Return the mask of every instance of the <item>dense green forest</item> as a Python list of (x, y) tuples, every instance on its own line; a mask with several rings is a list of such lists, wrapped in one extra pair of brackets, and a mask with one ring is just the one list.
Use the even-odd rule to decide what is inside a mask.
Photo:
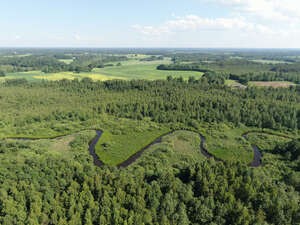
[[(285, 88), (258, 88), (249, 86), (244, 89), (235, 89), (225, 85), (226, 80), (230, 79), (245, 83), (249, 81), (269, 81), (278, 80), (299, 82), (297, 52), (273, 51), (258, 52), (254, 51), (165, 49), (141, 49), (137, 50), (119, 49), (7, 49), (0, 51), (0, 76), (12, 71), (53, 70), (78, 72), (125, 63), (132, 59), (149, 62), (171, 58), (171, 64), (160, 66), (159, 70), (197, 71), (205, 73), (197, 78), (191, 76), (187, 79), (171, 76), (158, 80), (120, 80), (94, 81), (89, 78), (67, 80), (31, 82), (25, 79), (6, 79), (0, 85), (0, 224), (66, 224), (70, 225), (91, 224), (134, 224), (138, 225), (163, 224), (210, 224), (296, 225), (300, 223), (300, 89), (298, 85)], [(102, 167), (95, 166), (89, 150), (96, 134), (95, 130), (104, 131), (95, 147), (96, 154), (104, 163)], [(151, 143), (150, 147), (130, 165), (119, 168), (115, 166)], [(262, 155), (261, 167), (252, 167), (248, 165), (253, 159), (252, 146), (258, 146)], [(201, 144), (215, 157), (207, 158), (201, 153)], [(259, 63), (250, 60), (279, 60), (285, 63)]]
[[(297, 178), (300, 163), (298, 150), (293, 149), (294, 144), (298, 146), (299, 142), (276, 147), (278, 154), (290, 152), (290, 160), (296, 160), (298, 168), (291, 167), (296, 176), (287, 182), (283, 173), (282, 179), (273, 179), (268, 171), (249, 168), (245, 164), (238, 162), (227, 162), (203, 161), (191, 163), (181, 163), (180, 159), (170, 164), (163, 162), (163, 158), (153, 156), (152, 160), (142, 159), (131, 167), (119, 170), (113, 167), (96, 168), (92, 163), (87, 150), (88, 139), (76, 139), (70, 143), (74, 152), (72, 158), (67, 158), (44, 151), (42, 146), (38, 146), (34, 143), (18, 141), (1, 142), (1, 178), (0, 219), (2, 224), (193, 224), (295, 224), (299, 219), (299, 184)], [(143, 80), (94, 82), (88, 79), (70, 81), (66, 80), (51, 82), (29, 83), (25, 80), (9, 80), (2, 84), (0, 91), (1, 117), (1, 130), (6, 137), (17, 135), (41, 135), (53, 128), (56, 133), (70, 132), (69, 124), (73, 123), (88, 126), (90, 120), (108, 115), (136, 120), (152, 120), (153, 122), (178, 129), (183, 126), (193, 129), (200, 123), (224, 123), (231, 122), (238, 126), (242, 124), (253, 127), (270, 128), (280, 131), (297, 132), (300, 126), (299, 91), (297, 87), (286, 89), (267, 89), (249, 88), (245, 90), (233, 90), (221, 84), (211, 83), (205, 78), (198, 80), (192, 79), (188, 82), (178, 79), (167, 78), (168, 80), (147, 81)], [(57, 124), (66, 124), (59, 127), (55, 128)]]

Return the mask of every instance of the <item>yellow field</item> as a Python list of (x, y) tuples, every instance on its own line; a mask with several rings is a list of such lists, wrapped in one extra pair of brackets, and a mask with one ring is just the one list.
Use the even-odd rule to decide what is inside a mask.
[(86, 77), (90, 78), (94, 80), (98, 80), (102, 81), (114, 79), (125, 79), (121, 77), (103, 75), (98, 73), (92, 73), (94, 72), (88, 73), (81, 73), (65, 72), (61, 72), (59, 73), (50, 74), (38, 75), (32, 77), (35, 79), (48, 80), (53, 81), (57, 80), (66, 79), (73, 80), (77, 78), (77, 79), (81, 79)]

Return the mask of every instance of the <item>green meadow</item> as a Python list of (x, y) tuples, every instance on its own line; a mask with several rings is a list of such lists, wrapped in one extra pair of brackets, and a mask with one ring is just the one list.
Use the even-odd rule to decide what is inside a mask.
[(107, 68), (94, 69), (94, 72), (97, 72), (108, 77), (112, 76), (117, 77), (124, 79), (147, 79), (151, 80), (160, 79), (164, 79), (168, 76), (179, 77), (181, 76), (186, 79), (190, 76), (195, 76), (198, 80), (202, 75), (204, 73), (192, 71), (171, 71), (157, 70), (156, 67), (161, 64), (170, 63), (170, 60), (153, 61), (149, 62), (144, 62), (133, 60), (126, 62), (122, 62), (122, 66), (106, 67)]
[[(171, 59), (167, 58), (163, 60), (151, 61), (141, 61), (136, 58), (133, 58), (127, 61), (121, 62), (121, 66), (117, 66), (118, 63), (114, 63), (114, 66), (107, 67), (103, 68), (96, 68), (91, 72), (83, 72), (79, 73), (69, 72), (47, 73), (43, 73), (42, 71), (37, 71), (21, 72), (9, 73), (4, 77), (0, 77), (0, 82), (7, 79), (11, 79), (24, 78), (30, 81), (35, 81), (48, 80), (52, 81), (64, 79), (68, 79), (70, 80), (77, 79), (81, 79), (87, 77), (92, 79), (95, 81), (99, 80), (102, 81), (116, 79), (130, 80), (131, 79), (145, 79), (149, 80), (162, 79), (166, 79), (167, 76), (179, 77), (183, 77), (184, 79), (188, 79), (188, 77), (193, 76), (198, 79), (204, 74), (200, 72), (190, 71), (169, 71), (157, 70), (156, 67), (161, 64), (167, 64), (171, 63)], [(142, 58), (145, 56), (141, 55), (139, 56), (133, 56), (136, 57)], [(68, 60), (64, 63), (69, 63), (72, 61)]]
[(205, 160), (205, 156), (201, 153), (200, 148), (200, 142), (201, 142), (199, 134), (195, 132), (187, 131), (183, 130), (179, 130), (169, 135), (162, 137), (161, 142), (157, 143), (148, 148), (137, 161), (130, 166), (133, 168), (137, 165), (143, 166), (145, 164), (154, 164), (160, 161), (164, 166), (168, 165), (185, 164), (190, 164)]

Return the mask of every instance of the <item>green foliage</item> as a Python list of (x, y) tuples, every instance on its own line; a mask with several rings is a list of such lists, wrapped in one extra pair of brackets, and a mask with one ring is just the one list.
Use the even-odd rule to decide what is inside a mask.
[(5, 77), (5, 75), (6, 75), (4, 71), (0, 70), (0, 77)]
[(280, 144), (275, 147), (275, 152), (285, 156), (287, 159), (292, 160), (300, 160), (300, 139), (295, 139), (287, 143), (280, 145)]

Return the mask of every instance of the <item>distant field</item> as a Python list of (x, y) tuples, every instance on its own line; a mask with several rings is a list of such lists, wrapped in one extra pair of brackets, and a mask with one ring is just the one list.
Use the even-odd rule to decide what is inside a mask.
[(271, 60), (264, 60), (260, 59), (262, 60), (251, 60), (249, 61), (256, 62), (266, 64), (274, 64), (283, 63), (292, 64), (290, 63), (285, 61)]
[(85, 77), (88, 77), (94, 80), (99, 80), (104, 81), (102, 80), (117, 79), (125, 79), (121, 77), (107, 76), (96, 72), (86, 73), (77, 73), (69, 72), (49, 73), (44, 73), (41, 71), (31, 71), (29, 72), (20, 72), (7, 74), (6, 77), (2, 77), (0, 78), (0, 82), (2, 82), (6, 80), (7, 79), (17, 79), (24, 78), (30, 81), (35, 81), (48, 80), (52, 81), (64, 79), (68, 79), (72, 80), (76, 78), (81, 79)]
[(266, 87), (287, 87), (295, 85), (294, 83), (285, 81), (274, 81), (272, 82), (249, 82), (250, 87), (251, 86)]
[(73, 62), (73, 59), (59, 59), (60, 62), (65, 62), (63, 63), (69, 64)]
[[(71, 80), (76, 78), (81, 79), (85, 77), (88, 77), (94, 80), (102, 80), (100, 81), (115, 79), (146, 79), (150, 80), (161, 79), (166, 79), (167, 76), (179, 77), (182, 76), (185, 80), (190, 76), (196, 77), (197, 79), (201, 77), (203, 73), (199, 72), (189, 71), (167, 71), (157, 70), (156, 67), (161, 64), (171, 63), (170, 59), (166, 59), (158, 61), (143, 62), (135, 59), (127, 61), (121, 62), (122, 66), (117, 66), (107, 67), (99, 69), (95, 69), (91, 72), (76, 73), (70, 72), (48, 73), (44, 73), (41, 71), (19, 72), (6, 74), (6, 77), (0, 78), (0, 82), (9, 79), (24, 78), (30, 81), (53, 80), (69, 79)], [(114, 63), (115, 65), (118, 63)]]
[(113, 76), (125, 79), (147, 79), (151, 80), (158, 79), (164, 79), (168, 76), (172, 76), (177, 77), (181, 76), (186, 79), (190, 76), (193, 76), (197, 78), (201, 77), (203, 73), (199, 72), (191, 71), (167, 71), (157, 70), (156, 67), (161, 64), (171, 63), (169, 59), (164, 59), (166, 60), (157, 61), (143, 62), (135, 60), (124, 62), (122, 62), (122, 66), (109, 67), (98, 69), (94, 69), (94, 72), (98, 72), (101, 74), (108, 76)]

